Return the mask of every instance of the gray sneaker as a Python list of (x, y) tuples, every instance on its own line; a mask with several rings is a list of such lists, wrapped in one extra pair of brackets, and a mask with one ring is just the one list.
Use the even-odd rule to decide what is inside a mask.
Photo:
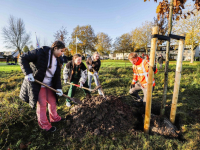
[(143, 99), (141, 98), (139, 99), (134, 99), (134, 101), (139, 102), (143, 102)]

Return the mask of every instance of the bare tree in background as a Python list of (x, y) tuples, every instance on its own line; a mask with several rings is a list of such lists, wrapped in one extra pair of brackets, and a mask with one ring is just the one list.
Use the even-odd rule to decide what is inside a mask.
[(3, 33), (4, 43), (5, 41), (6, 47), (7, 48), (15, 48), (19, 50), (20, 56), (22, 51), (22, 50), (25, 45), (29, 45), (31, 41), (30, 40), (30, 34), (27, 34), (25, 29), (25, 25), (22, 19), (20, 18), (15, 18), (14, 16), (10, 16), (8, 23), (10, 24), (2, 29)]
[(59, 40), (65, 43), (65, 45), (68, 39), (67, 36), (68, 33), (65, 27), (62, 26), (60, 30), (59, 30), (54, 34), (55, 40)]

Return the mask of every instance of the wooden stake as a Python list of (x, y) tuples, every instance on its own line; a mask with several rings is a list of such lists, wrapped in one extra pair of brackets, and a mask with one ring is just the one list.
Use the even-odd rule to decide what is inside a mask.
[[(182, 64), (183, 56), (184, 46), (184, 42), (186, 42), (182, 39), (180, 39), (179, 42), (178, 57), (177, 56), (176, 72), (175, 78), (174, 89), (172, 103), (170, 115), (170, 120), (174, 125), (175, 119), (177, 106), (178, 98), (180, 83), (181, 78)], [(185, 35), (180, 35), (183, 36)]]
[[(151, 114), (151, 109), (152, 97), (152, 93), (153, 83), (154, 73), (153, 69), (155, 62), (155, 57), (157, 46), (157, 38), (152, 38), (151, 41), (151, 48), (150, 55), (149, 70), (148, 74), (147, 91), (147, 96), (146, 103), (145, 116), (144, 127), (144, 131), (145, 133), (149, 133), (150, 122)], [(152, 28), (152, 34), (155, 35), (153, 34), (158, 34), (158, 26)]]

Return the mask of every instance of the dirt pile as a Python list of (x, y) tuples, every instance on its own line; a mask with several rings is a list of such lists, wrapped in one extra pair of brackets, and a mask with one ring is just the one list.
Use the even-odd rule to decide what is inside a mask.
[[(88, 132), (95, 135), (108, 135), (112, 133), (127, 132), (137, 132), (138, 130), (143, 131), (144, 123), (143, 124), (144, 116), (144, 107), (138, 107), (130, 106), (124, 103), (122, 97), (109, 96), (104, 99), (101, 95), (96, 97), (92, 97), (89, 99), (84, 99), (82, 105), (76, 105), (70, 109), (70, 115), (66, 116), (67, 122), (66, 120), (67, 126), (67, 135), (78, 138), (81, 138)], [(163, 135), (169, 137), (177, 138), (179, 132), (175, 126), (166, 118), (162, 122), (158, 115), (151, 114), (151, 120), (150, 129), (151, 133)], [(156, 111), (158, 110), (153, 110)]]
[(67, 131), (68, 129), (70, 135), (74, 137), (83, 137), (86, 133), (87, 132), (97, 135), (101, 134), (102, 135), (109, 135), (110, 133), (127, 131), (136, 129), (143, 128), (142, 118), (142, 114), (140, 114), (138, 108), (134, 107), (130, 107), (130, 106), (123, 103), (120, 97), (118, 97), (110, 96), (106, 97), (106, 101), (102, 96), (98, 96), (96, 97), (92, 97), (89, 99), (84, 99), (83, 101), (84, 105), (77, 105), (70, 110), (70, 115), (66, 116), (67, 122)]

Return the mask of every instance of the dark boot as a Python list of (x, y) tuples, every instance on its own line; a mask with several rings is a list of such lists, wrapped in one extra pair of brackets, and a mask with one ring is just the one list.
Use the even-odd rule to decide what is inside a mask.
[(86, 93), (86, 99), (90, 99), (91, 97), (90, 93)]

